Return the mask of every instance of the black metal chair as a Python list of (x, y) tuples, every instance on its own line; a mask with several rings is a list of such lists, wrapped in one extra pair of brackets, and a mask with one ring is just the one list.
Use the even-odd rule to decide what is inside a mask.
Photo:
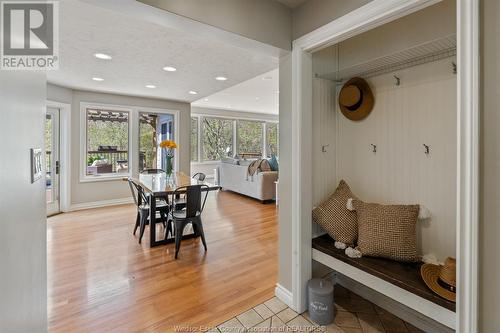
[[(136, 221), (133, 233), (135, 235), (138, 227), (140, 228), (139, 243), (141, 243), (142, 239), (145, 229), (146, 225), (150, 224), (151, 229), (156, 226), (156, 221), (150, 223), (149, 218), (150, 205), (149, 204), (148, 198), (142, 188), (137, 182), (130, 178), (128, 178), (129, 187), (130, 187), (134, 201), (137, 207), (137, 214)], [(156, 211), (160, 213), (163, 225), (166, 230), (166, 235), (168, 235), (168, 232), (172, 233), (172, 225), (168, 218), (170, 207), (166, 200), (156, 200)]]
[(206, 177), (206, 174), (202, 173), (203, 172), (199, 172), (195, 174), (191, 177), (199, 181), (204, 181)]
[(140, 172), (142, 174), (156, 174), (167, 173), (164, 170), (160, 169), (145, 169)]
[(206, 252), (207, 248), (201, 217), (206, 201), (209, 187), (206, 185), (202, 184), (200, 185), (193, 185), (177, 188), (173, 194), (174, 199), (176, 195), (185, 194), (186, 202), (186, 207), (181, 210), (176, 210), (172, 211), (172, 216), (174, 225), (175, 241), (175, 259), (177, 259), (183, 234), (184, 228), (190, 223), (192, 224), (193, 230), (196, 236), (200, 236)]
[[(180, 210), (186, 207), (186, 199), (184, 195), (177, 195), (179, 196), (173, 198), (174, 200), (175, 209), (178, 210)], [(195, 179), (200, 182), (205, 180), (206, 176), (204, 173), (200, 172), (193, 175), (192, 178)]]

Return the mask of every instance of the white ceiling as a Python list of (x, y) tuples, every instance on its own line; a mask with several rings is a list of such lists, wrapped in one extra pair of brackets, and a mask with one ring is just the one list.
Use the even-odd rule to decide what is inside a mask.
[[(218, 41), (203, 39), (187, 33), (139, 20), (129, 16), (75, 0), (60, 1), (60, 70), (48, 72), (48, 82), (78, 89), (178, 100), (191, 102), (205, 96), (210, 95), (278, 67), (278, 59), (260, 54), (250, 52)], [(96, 59), (92, 54), (100, 52), (111, 55), (113, 59), (109, 61)], [(177, 72), (166, 72), (161, 69), (165, 66), (177, 67)], [(228, 81), (215, 81), (215, 76), (226, 76)], [(102, 77), (104, 82), (94, 82), (91, 77)], [(145, 88), (149, 84), (156, 85), (156, 89)], [(191, 95), (188, 91), (197, 91), (198, 95)]]
[(275, 69), (251, 79), (243, 82), (219, 92), (196, 101), (192, 105), (198, 107), (202, 107), (229, 110), (246, 111), (259, 113), (278, 114), (279, 110), (278, 104), (279, 102), (279, 70)]
[(304, 3), (308, 0), (276, 0), (279, 2), (291, 8), (293, 8), (297, 7), (303, 3)]

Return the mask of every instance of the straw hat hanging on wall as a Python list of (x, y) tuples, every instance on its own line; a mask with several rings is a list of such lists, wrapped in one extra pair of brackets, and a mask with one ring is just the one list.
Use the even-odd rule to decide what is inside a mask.
[(421, 276), (426, 284), (433, 292), (450, 301), (455, 302), (456, 300), (456, 260), (453, 258), (447, 258), (444, 265), (423, 264), (421, 268)]
[(342, 88), (339, 95), (339, 103), (340, 109), (344, 116), (349, 119), (355, 121), (361, 120), (368, 116), (372, 110), (374, 105), (374, 97), (369, 85), (363, 78), (355, 77), (346, 82)]

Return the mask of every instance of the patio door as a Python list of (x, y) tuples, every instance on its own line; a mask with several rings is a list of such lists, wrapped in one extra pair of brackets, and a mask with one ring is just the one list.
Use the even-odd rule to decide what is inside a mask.
[(47, 215), (48, 216), (56, 214), (60, 212), (60, 176), (59, 178), (60, 160), (59, 155), (60, 149), (59, 126), (60, 110), (56, 108), (48, 107), (46, 112), (45, 125), (46, 164), (46, 193)]

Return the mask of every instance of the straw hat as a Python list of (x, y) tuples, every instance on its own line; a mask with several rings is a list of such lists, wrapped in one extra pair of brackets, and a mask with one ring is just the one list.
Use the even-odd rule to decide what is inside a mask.
[(425, 264), (421, 266), (421, 276), (426, 284), (433, 292), (450, 301), (455, 302), (456, 300), (456, 259), (448, 257), (443, 265)]
[(351, 120), (356, 121), (362, 120), (364, 118), (370, 113), (374, 105), (374, 97), (369, 85), (363, 78), (355, 77), (346, 82), (342, 88), (339, 95), (339, 104), (341, 111), (345, 117)]

